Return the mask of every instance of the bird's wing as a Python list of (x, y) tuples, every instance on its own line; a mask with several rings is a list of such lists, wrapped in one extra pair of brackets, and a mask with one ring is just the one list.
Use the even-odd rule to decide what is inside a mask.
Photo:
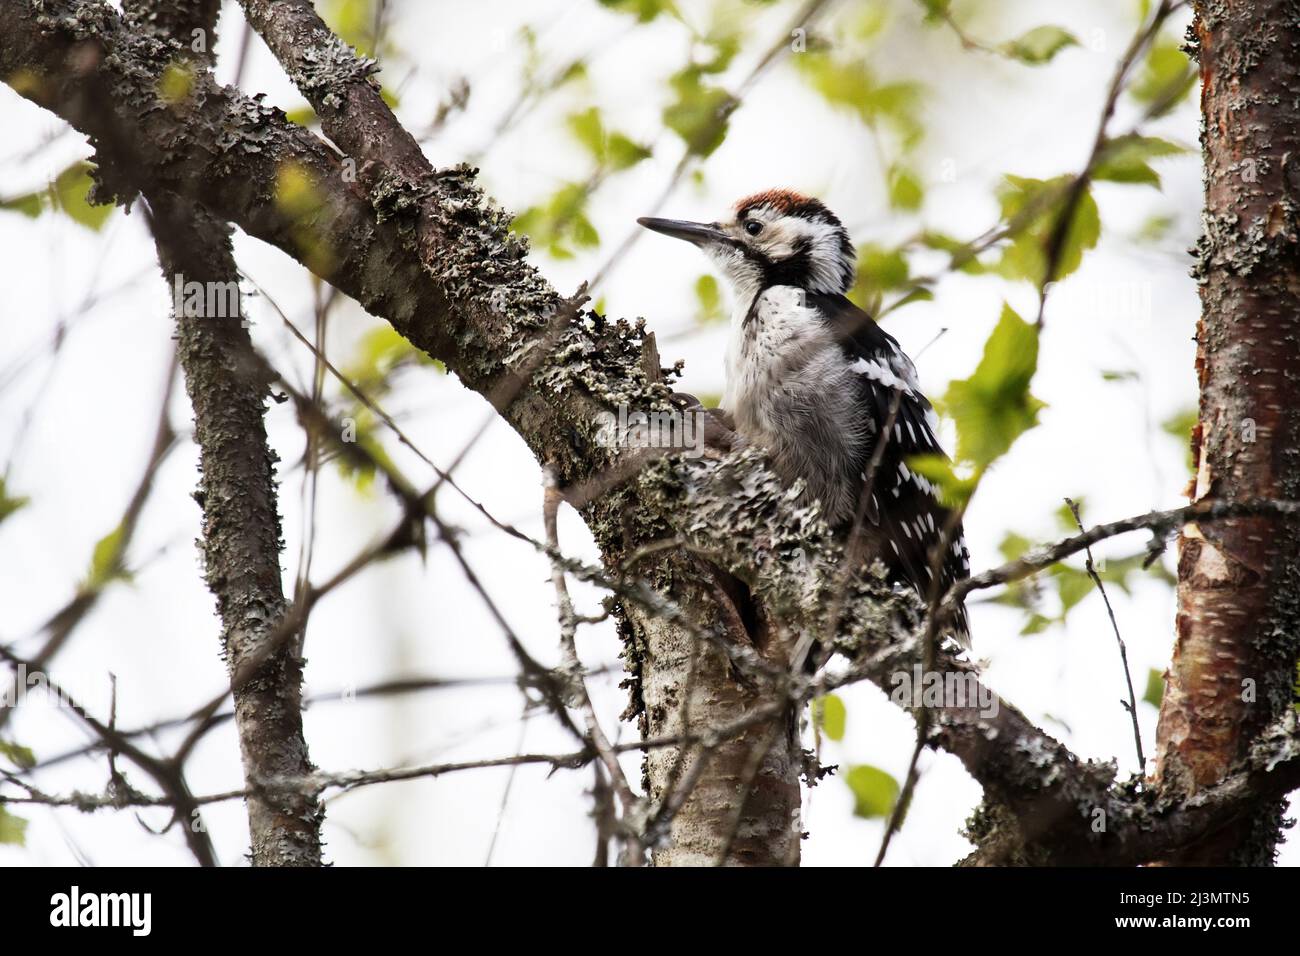
[[(865, 459), (863, 477), (866, 481), (876, 442), (885, 442), (878, 468), (871, 479), (870, 500), (866, 502), (867, 518), (879, 528), (888, 543), (883, 557), (896, 577), (915, 588), (924, 599), (928, 596), (935, 559), (930, 551), (939, 543), (952, 512), (941, 504), (936, 488), (924, 477), (907, 466), (911, 456), (944, 454), (936, 436), (937, 420), (930, 403), (919, 388), (914, 366), (896, 341), (867, 314), (841, 295), (808, 296), (831, 324), (849, 362), (858, 374), (863, 413), (871, 417), (875, 439)], [(969, 577), (969, 560), (961, 524), (956, 525), (938, 563), (941, 595), (957, 581)], [(959, 608), (951, 627), (963, 644), (969, 642), (965, 608)], [(883, 433), (895, 399), (899, 405), (887, 438)]]

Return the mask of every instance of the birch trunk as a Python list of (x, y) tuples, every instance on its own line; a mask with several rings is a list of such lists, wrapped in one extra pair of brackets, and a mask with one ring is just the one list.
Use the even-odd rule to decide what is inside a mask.
[[(1300, 261), (1297, 257), (1300, 203), (1300, 8), (1283, 0), (1205, 1), (1195, 4), (1202, 90), (1205, 203), (1204, 232), (1197, 251), (1202, 313), (1197, 332), (1200, 405), (1193, 446), (1197, 468), (1192, 500), (1300, 499)], [(1294, 518), (1247, 517), (1184, 527), (1180, 541), (1177, 635), (1158, 727), (1158, 781), (1188, 795), (1220, 782), (1242, 762), (1257, 732), (1291, 705), (1300, 632), (1300, 535)], [(1244, 820), (1210, 836), (1172, 861), (1187, 864), (1271, 864), (1279, 834), (1283, 802), (1269, 798)]]

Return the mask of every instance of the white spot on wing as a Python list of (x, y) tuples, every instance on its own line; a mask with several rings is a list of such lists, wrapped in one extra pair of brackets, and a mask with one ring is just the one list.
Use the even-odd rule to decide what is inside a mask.
[(873, 359), (859, 358), (851, 365), (851, 370), (887, 387), (901, 390), (908, 394), (912, 393), (912, 384), (897, 375), (894, 370)]

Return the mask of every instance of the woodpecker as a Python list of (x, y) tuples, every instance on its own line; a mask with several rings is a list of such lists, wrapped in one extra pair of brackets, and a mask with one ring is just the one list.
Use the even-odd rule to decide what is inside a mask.
[[(722, 405), (741, 440), (764, 448), (777, 475), (788, 484), (803, 478), (806, 498), (818, 500), (829, 523), (841, 533), (859, 533), (867, 560), (881, 559), (894, 583), (914, 588), (926, 600), (936, 566), (941, 593), (970, 572), (968, 554), (960, 524), (952, 529), (942, 555), (935, 554), (951, 516), (930, 481), (907, 466), (910, 456), (944, 454), (936, 437), (937, 418), (918, 385), (915, 367), (896, 340), (845, 296), (855, 279), (856, 253), (842, 222), (819, 200), (778, 188), (741, 199), (723, 220), (707, 223), (651, 218), (637, 219), (643, 227), (699, 246), (730, 284), (734, 302), (725, 362), (726, 382)], [(959, 606), (943, 628), (963, 646), (970, 646), (966, 609)], [(869, 466), (878, 447), (882, 451), (875, 471)]]

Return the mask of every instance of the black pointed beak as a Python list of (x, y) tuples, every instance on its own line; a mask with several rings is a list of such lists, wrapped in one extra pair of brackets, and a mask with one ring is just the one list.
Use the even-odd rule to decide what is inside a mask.
[(647, 217), (641, 217), (636, 221), (643, 227), (662, 234), (687, 241), (697, 246), (718, 242), (727, 241), (727, 236), (713, 224), (698, 223), (694, 222)]

